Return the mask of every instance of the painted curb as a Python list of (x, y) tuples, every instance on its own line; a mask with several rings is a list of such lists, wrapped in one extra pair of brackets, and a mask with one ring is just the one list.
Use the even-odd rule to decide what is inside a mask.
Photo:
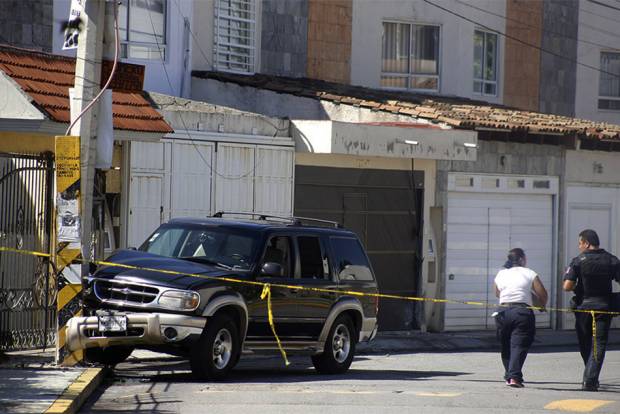
[(55, 401), (44, 413), (47, 414), (75, 414), (91, 394), (101, 383), (104, 377), (105, 371), (103, 368), (87, 368), (73, 383), (69, 385)]

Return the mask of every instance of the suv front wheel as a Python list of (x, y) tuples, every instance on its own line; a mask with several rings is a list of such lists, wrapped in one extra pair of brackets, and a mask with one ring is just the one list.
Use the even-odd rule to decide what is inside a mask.
[(357, 337), (352, 320), (348, 315), (340, 315), (335, 321), (331, 328), (325, 344), (324, 350), (322, 354), (312, 356), (312, 361), (315, 368), (320, 374), (340, 374), (346, 372), (349, 368), (354, 357), (357, 339)]
[(234, 321), (227, 314), (217, 314), (208, 320), (204, 330), (199, 340), (194, 345), (190, 355), (190, 364), (193, 374), (197, 379), (216, 380), (224, 378), (237, 362), (240, 355), (240, 342), (238, 330)]

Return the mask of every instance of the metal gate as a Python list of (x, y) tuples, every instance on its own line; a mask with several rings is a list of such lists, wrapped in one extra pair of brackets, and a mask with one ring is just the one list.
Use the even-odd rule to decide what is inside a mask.
[[(56, 305), (56, 282), (50, 269), (50, 259), (8, 252), (0, 252), (0, 350), (19, 350), (43, 347), (54, 343), (55, 335)], [(53, 192), (53, 154), (47, 153), (36, 156), (31, 156), (0, 153), (0, 246), (49, 253), (51, 244), (50, 230), (52, 225)]]

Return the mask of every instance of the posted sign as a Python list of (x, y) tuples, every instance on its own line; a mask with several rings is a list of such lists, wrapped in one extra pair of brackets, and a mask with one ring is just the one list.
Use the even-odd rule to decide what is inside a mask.
[(65, 29), (64, 40), (62, 48), (64, 50), (73, 49), (77, 49), (78, 45), (79, 27), (78, 20), (81, 19), (84, 8), (84, 4), (85, 0), (72, 0), (71, 5), (68, 22), (68, 27)]

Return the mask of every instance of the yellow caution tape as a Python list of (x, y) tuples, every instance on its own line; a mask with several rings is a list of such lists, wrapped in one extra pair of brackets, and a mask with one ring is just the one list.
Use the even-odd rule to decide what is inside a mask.
[[(461, 301), (450, 299), (444, 299), (376, 293), (368, 293), (356, 291), (323, 288), (307, 286), (292, 285), (280, 283), (271, 283), (226, 277), (213, 276), (137, 266), (120, 263), (105, 261), (78, 259), (84, 263), (90, 263), (100, 266), (111, 266), (134, 270), (148, 271), (177, 276), (184, 276), (235, 283), (258, 286), (263, 288), (261, 299), (267, 298), (269, 322), (281, 352), (287, 365), (289, 364), (284, 350), (276, 333), (271, 307), (271, 288), (293, 289), (323, 293), (334, 293), (344, 295), (390, 299), (448, 304), (458, 304), (476, 306), (482, 306), (487, 308), (504, 307), (510, 306), (479, 301)], [(593, 317), (593, 348), (596, 356), (596, 337), (595, 314), (618, 316), (620, 312), (596, 310), (561, 308), (549, 308), (533, 306), (527, 306), (526, 309), (544, 311), (590, 313)], [(28, 254), (43, 257), (52, 257), (47, 253), (4, 247), (0, 247), (0, 251), (4, 251), (22, 254)]]
[(287, 358), (286, 353), (276, 332), (273, 317), (271, 298), (271, 289), (269, 284), (265, 284), (262, 292), (260, 297), (263, 301), (267, 296), (268, 312), (268, 318), (269, 324), (276, 340), (278, 347), (287, 367), (290, 364)]
[(597, 349), (596, 342), (597, 344), (596, 337), (596, 316), (594, 311), (591, 311), (592, 323), (592, 327), (593, 347), (593, 356), (595, 361), (598, 361), (597, 356)]

